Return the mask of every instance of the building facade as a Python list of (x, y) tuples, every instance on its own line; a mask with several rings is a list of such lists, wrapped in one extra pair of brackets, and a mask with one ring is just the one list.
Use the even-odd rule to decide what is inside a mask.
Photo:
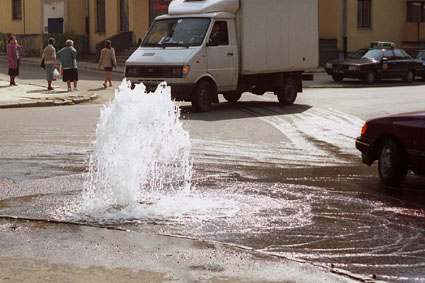
[[(166, 13), (171, 0), (0, 0), (0, 8), (4, 15), (10, 15), (0, 17), (0, 32), (18, 34), (33, 35), (51, 33), (61, 33), (84, 34), (89, 35), (90, 49), (92, 53), (96, 52), (96, 45), (118, 34), (130, 32), (132, 36), (130, 40), (132, 45), (137, 44), (145, 35), (153, 19), (158, 15)], [(329, 57), (341, 56), (344, 51), (351, 52), (368, 45), (370, 41), (374, 40), (395, 42), (397, 46), (404, 48), (423, 47), (425, 42), (425, 0), (319, 0), (319, 35), (321, 42), (320, 47), (322, 62)]]
[(25, 46), (24, 52), (37, 54), (43, 49), (45, 35), (55, 33), (86, 34), (85, 11), (85, 4), (86, 0), (0, 0), (0, 11), (2, 11), (2, 17), (0, 17), (0, 32), (15, 34), (19, 39), (21, 45)]

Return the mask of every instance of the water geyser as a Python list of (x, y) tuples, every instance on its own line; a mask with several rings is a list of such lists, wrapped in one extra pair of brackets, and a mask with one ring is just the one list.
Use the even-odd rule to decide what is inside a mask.
[(155, 92), (147, 93), (144, 84), (138, 84), (132, 91), (130, 83), (124, 80), (115, 92), (115, 99), (102, 108), (96, 132), (96, 139), (93, 152), (89, 159), (88, 176), (83, 193), (83, 205), (90, 210), (107, 209), (113, 207), (124, 207), (137, 204), (144, 204), (157, 201), (164, 196), (176, 195), (189, 193), (191, 185), (192, 165), (189, 157), (191, 145), (188, 132), (183, 127), (180, 117), (180, 110), (171, 98), (171, 91), (165, 82), (160, 84)]

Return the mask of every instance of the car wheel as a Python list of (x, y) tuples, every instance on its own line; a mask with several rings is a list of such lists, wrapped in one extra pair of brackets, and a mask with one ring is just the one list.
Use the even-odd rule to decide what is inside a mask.
[(393, 139), (385, 139), (381, 144), (379, 151), (378, 166), (379, 175), (382, 183), (386, 185), (396, 186), (402, 183), (406, 177), (407, 173), (407, 160), (405, 155), (397, 144)]
[(332, 79), (336, 82), (340, 82), (345, 78), (341, 75), (332, 75)]
[(237, 102), (241, 97), (242, 93), (238, 92), (227, 92), (229, 93), (224, 93), (223, 96), (228, 102)]
[(403, 77), (404, 82), (408, 83), (412, 83), (414, 79), (415, 75), (413, 72), (414, 71), (409, 70), (406, 74), (404, 78)]
[(285, 79), (283, 87), (282, 87), (275, 91), (275, 93), (277, 96), (280, 103), (280, 104), (285, 105), (291, 105), (295, 102), (297, 95), (297, 85), (296, 80), (291, 77), (289, 77)]
[(192, 97), (192, 105), (195, 110), (201, 112), (206, 112), (210, 110), (211, 108), (213, 93), (214, 92), (213, 87), (208, 81), (201, 81), (201, 82), (197, 84), (194, 90)]
[(364, 83), (368, 84), (372, 84), (375, 83), (376, 79), (376, 73), (372, 71), (369, 71), (369, 72), (365, 74), (364, 79)]

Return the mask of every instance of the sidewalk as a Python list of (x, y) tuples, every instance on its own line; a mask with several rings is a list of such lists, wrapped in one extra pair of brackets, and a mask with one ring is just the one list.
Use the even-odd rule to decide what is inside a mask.
[[(94, 62), (90, 60), (82, 59), (78, 59), (77, 64), (79, 69), (98, 70), (96, 71), (102, 70), (103, 72), (103, 69), (99, 69), (98, 67), (98, 63)], [(38, 66), (41, 62), (41, 58), (35, 57), (23, 57), (21, 60), (22, 63), (26, 62), (31, 63), (38, 64)], [(117, 67), (113, 69), (112, 73), (119, 73), (124, 74), (125, 69), (125, 65), (118, 65)], [(4, 53), (0, 53), (0, 58), (6, 60), (7, 60), (6, 54)]]
[(68, 92), (66, 88), (57, 87), (52, 91), (48, 91), (46, 87), (33, 84), (26, 84), (22, 83), (16, 86), (9, 86), (9, 81), (7, 81), (0, 79), (0, 108), (36, 107), (39, 106), (52, 106), (71, 105), (89, 101), (97, 98), (97, 94), (89, 91), (74, 91)]

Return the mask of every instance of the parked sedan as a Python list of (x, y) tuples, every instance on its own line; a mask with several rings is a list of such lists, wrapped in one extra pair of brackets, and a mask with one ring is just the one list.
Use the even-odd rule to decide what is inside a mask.
[(372, 84), (378, 81), (382, 78), (403, 78), (404, 82), (411, 83), (414, 79), (416, 74), (419, 74), (423, 72), (424, 66), (422, 61), (411, 57), (404, 50), (394, 48), (394, 43), (371, 42), (371, 48), (364, 48), (359, 50), (346, 59), (342, 60), (333, 60), (327, 63), (324, 70), (337, 82), (341, 81), (345, 78), (354, 78), (361, 79), (368, 84)]
[(395, 186), (401, 184), (404, 180), (409, 169), (419, 176), (425, 176), (425, 111), (411, 113), (401, 114), (368, 120), (362, 128), (361, 136), (356, 139), (356, 148), (362, 152), (362, 162), (370, 166), (376, 160), (378, 160), (378, 168), (380, 179), (383, 184)]

